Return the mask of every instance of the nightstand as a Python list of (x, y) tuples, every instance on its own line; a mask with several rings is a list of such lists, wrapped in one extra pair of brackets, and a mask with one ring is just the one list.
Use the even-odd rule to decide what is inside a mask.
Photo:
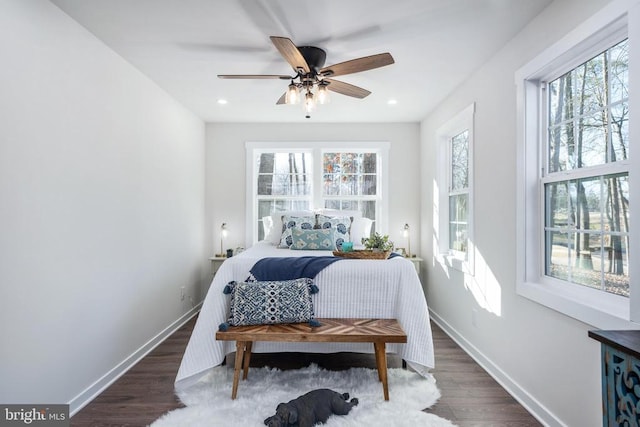
[(209, 258), (211, 265), (211, 278), (213, 278), (222, 264), (227, 258), (228, 257), (221, 257), (215, 256)]
[(419, 278), (421, 277), (421, 272), (420, 265), (423, 260), (422, 258), (418, 257), (408, 257), (407, 259), (411, 261), (414, 265), (418, 274)]

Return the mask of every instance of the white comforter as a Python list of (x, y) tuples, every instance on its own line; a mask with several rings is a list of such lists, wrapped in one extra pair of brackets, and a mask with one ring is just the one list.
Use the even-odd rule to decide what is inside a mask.
[[(427, 305), (419, 278), (412, 262), (401, 257), (397, 257), (387, 260), (342, 260), (332, 264), (320, 272), (314, 279), (320, 291), (314, 297), (314, 309), (317, 318), (397, 318), (408, 336), (407, 344), (389, 344), (386, 351), (398, 354), (418, 372), (426, 376), (429, 368), (434, 368), (433, 344)], [(185, 389), (214, 367), (222, 363), (227, 353), (235, 352), (235, 343), (228, 341), (215, 341), (215, 334), (219, 325), (225, 321), (228, 315), (229, 297), (223, 294), (224, 286), (231, 280), (241, 281), (246, 279), (252, 266), (260, 258), (278, 256), (332, 255), (328, 251), (297, 251), (277, 248), (265, 242), (261, 242), (248, 250), (225, 261), (218, 270), (205, 299), (200, 314), (182, 360), (175, 382), (176, 390)], [(271, 352), (300, 352), (319, 353), (347, 352), (373, 353), (373, 346), (367, 343), (289, 343), (255, 342), (251, 351), (258, 353)]]

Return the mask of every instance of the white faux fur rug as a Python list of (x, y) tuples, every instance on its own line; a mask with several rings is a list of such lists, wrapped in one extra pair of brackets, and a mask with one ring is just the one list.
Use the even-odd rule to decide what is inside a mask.
[(230, 426), (255, 427), (264, 426), (263, 420), (274, 414), (278, 403), (287, 402), (314, 389), (329, 388), (340, 393), (346, 392), (359, 399), (359, 405), (354, 407), (347, 416), (331, 416), (324, 426), (329, 427), (345, 426), (444, 427), (455, 426), (450, 421), (421, 411), (435, 403), (441, 395), (433, 379), (427, 379), (407, 370), (394, 368), (388, 370), (390, 401), (384, 402), (382, 388), (376, 369), (354, 368), (344, 371), (327, 371), (313, 364), (308, 367), (296, 370), (282, 370), (267, 368), (250, 368), (248, 379), (239, 383), (237, 399), (231, 400), (233, 370), (226, 367), (218, 367), (194, 386), (179, 394), (179, 398), (187, 407), (171, 411), (154, 422), (151, 427), (169, 427)]

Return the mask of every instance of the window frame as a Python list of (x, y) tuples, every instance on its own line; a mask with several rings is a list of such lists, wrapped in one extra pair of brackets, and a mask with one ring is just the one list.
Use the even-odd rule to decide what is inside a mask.
[[(311, 199), (310, 210), (317, 210), (324, 209), (324, 198), (322, 189), (323, 181), (323, 154), (329, 152), (376, 152), (378, 173), (376, 203), (376, 230), (384, 233), (387, 229), (388, 219), (389, 157), (390, 143), (386, 141), (315, 142), (304, 141), (286, 142), (273, 142), (249, 141), (245, 143), (246, 193), (246, 212), (245, 239), (247, 247), (251, 246), (257, 242), (258, 232), (258, 214), (256, 198), (257, 190), (257, 171), (255, 160), (257, 154), (267, 152), (303, 152), (312, 154), (312, 169), (309, 175), (312, 177)], [(345, 196), (340, 199), (350, 198)]]
[[(440, 189), (438, 200), (440, 216), (438, 222), (439, 243), (437, 257), (438, 261), (467, 274), (474, 275), (475, 269), (474, 220), (474, 142), (475, 136), (474, 125), (475, 103), (472, 103), (440, 127), (436, 133), (438, 145), (438, 185)], [(468, 196), (467, 248), (466, 252), (450, 249), (451, 244), (449, 236), (450, 218), (450, 196), (454, 194), (460, 194), (460, 191), (451, 191), (452, 163), (452, 139), (466, 130), (468, 134), (468, 184), (465, 192)]]
[[(629, 264), (630, 294), (628, 298), (545, 276), (544, 235), (545, 180), (542, 171), (545, 167), (546, 151), (546, 98), (542, 89), (547, 82), (576, 67), (625, 38), (629, 38), (629, 63), (638, 62), (640, 50), (631, 39), (640, 40), (640, 25), (631, 23), (640, 21), (640, 2), (635, 0), (631, 2), (617, 2), (609, 5), (545, 50), (516, 72), (515, 79), (517, 90), (517, 238), (516, 269), (517, 273), (516, 292), (522, 296), (593, 326), (604, 329), (637, 327), (640, 317), (640, 283), (630, 279), (636, 275), (639, 255), (636, 251), (631, 251)], [(624, 169), (629, 175), (630, 212), (634, 212), (640, 189), (640, 185), (635, 188), (633, 170), (637, 169), (638, 163), (631, 154), (628, 160), (601, 169), (608, 171)], [(640, 117), (637, 111), (640, 98), (629, 97), (630, 123), (640, 123)], [(640, 134), (634, 125), (630, 124), (629, 137), (629, 153), (633, 150), (631, 146)], [(631, 229), (629, 235), (630, 242), (639, 241), (639, 229), (630, 217)], [(633, 70), (629, 69), (629, 92), (634, 91)]]

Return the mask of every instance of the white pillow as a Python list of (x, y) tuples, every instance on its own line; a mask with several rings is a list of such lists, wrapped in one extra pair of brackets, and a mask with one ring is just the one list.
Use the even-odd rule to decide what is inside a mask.
[(351, 240), (354, 244), (354, 247), (362, 246), (362, 238), (366, 238), (370, 237), (373, 223), (373, 220), (363, 217), (353, 218), (350, 232), (351, 236)]
[(269, 242), (275, 245), (279, 245), (281, 240), (282, 234), (282, 215), (303, 217), (308, 216), (314, 216), (313, 212), (309, 210), (302, 210), (300, 211), (281, 211), (275, 212), (270, 215), (271, 221), (272, 226), (270, 231), (267, 235), (265, 228), (265, 236), (264, 240)]
[(264, 232), (264, 236), (263, 240), (270, 241), (271, 239), (271, 233), (274, 233), (273, 226), (273, 219), (269, 216), (264, 216), (266, 217), (262, 217), (263, 228)]

